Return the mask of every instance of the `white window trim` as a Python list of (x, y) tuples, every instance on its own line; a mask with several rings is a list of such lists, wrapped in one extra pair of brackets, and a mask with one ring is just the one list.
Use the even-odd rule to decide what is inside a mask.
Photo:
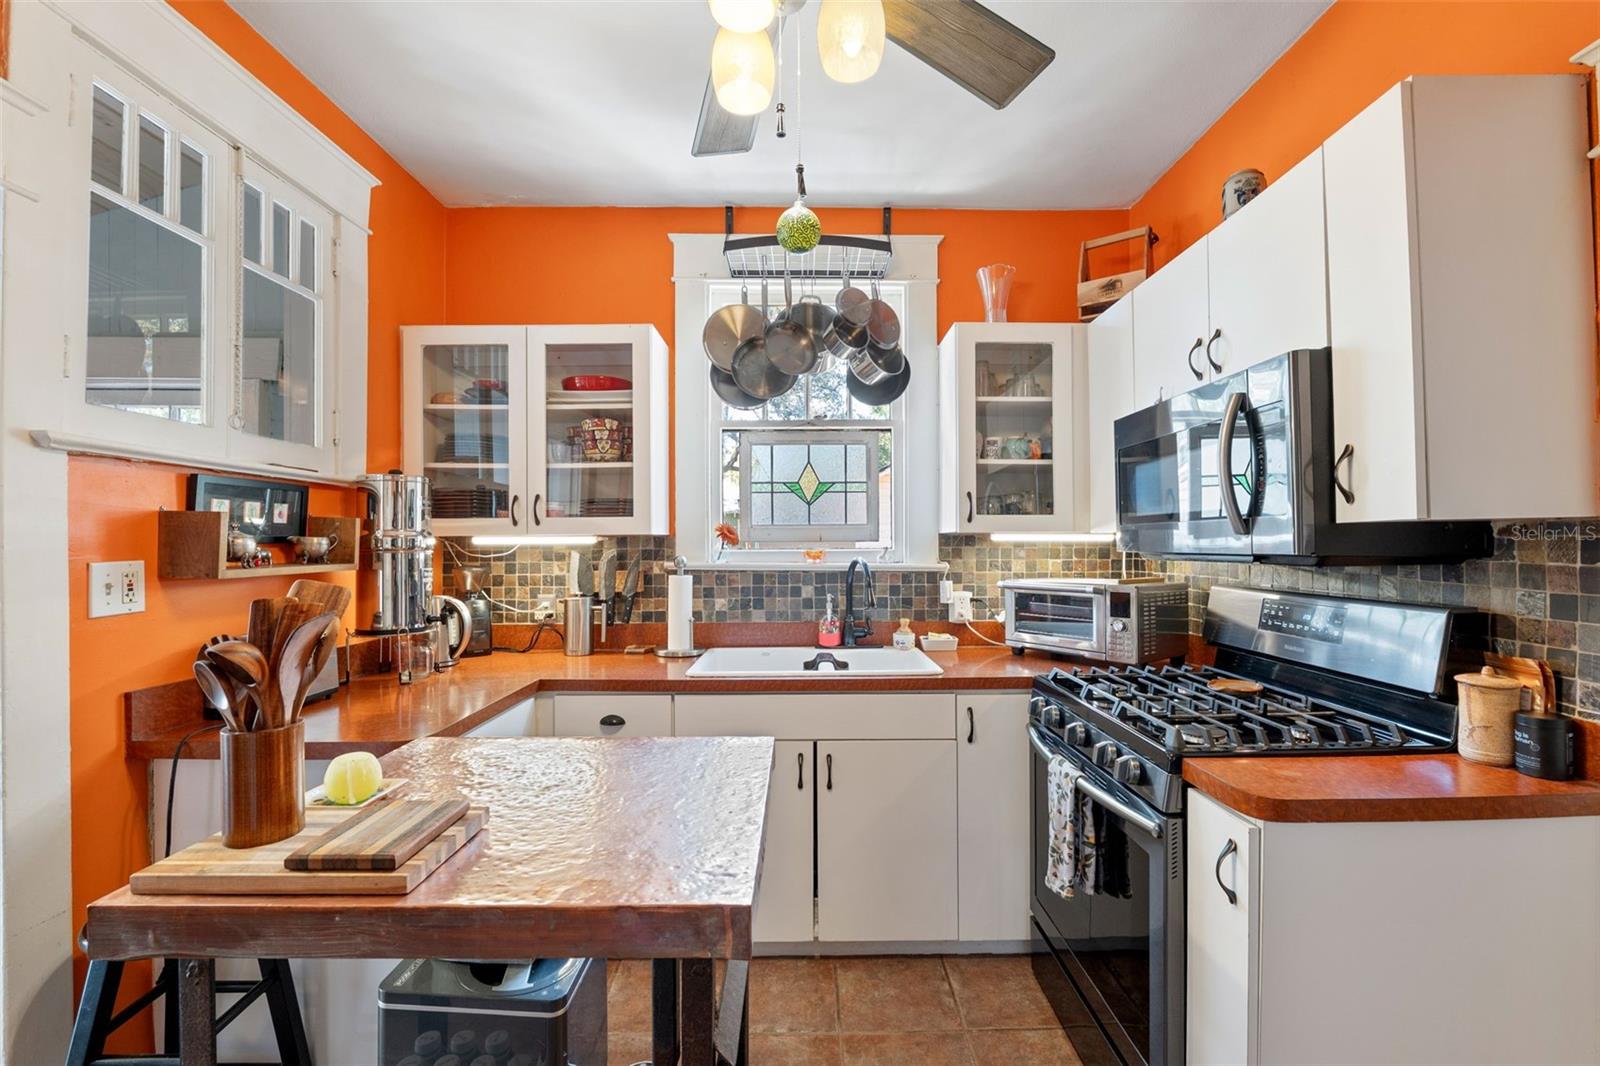
[[(89, 82), (82, 68), (105, 69), (108, 85), (141, 85), (166, 101), (150, 112), (180, 136), (196, 125), (221, 145), (206, 144), (209, 188), (216, 189), (214, 178), (232, 179), (241, 145), (274, 172), (285, 175), (331, 217), (325, 272), (338, 277), (324, 292), (325, 341), (323, 444), (312, 462), (292, 452), (268, 458), (241, 444), (226, 425), (233, 388), (231, 353), (226, 351), (231, 324), (212, 313), (217, 335), (208, 338), (208, 417), (215, 434), (142, 432), (138, 423), (160, 421), (119, 411), (124, 420), (82, 418), (82, 376), (72, 377), (73, 345), (83, 346), (83, 304), (71, 298), (76, 275), (63, 276), (60, 304), (33, 310), (60, 322), (62, 370), (52, 396), (40, 396), (31, 438), (46, 447), (337, 482), (351, 479), (366, 469), (367, 223), (375, 178), (162, 0), (75, 3), (41, 0), (12, 6), (12, 87), (37, 104), (44, 121), (31, 124), (17, 148), (34, 162), (23, 179), (62, 233), (78, 233), (85, 225), (88, 138), (82, 119)], [(208, 206), (213, 256), (224, 266), (235, 256), (232, 207), (213, 196)], [(214, 305), (228, 287), (220, 283), (207, 288)]]
[[(720, 511), (720, 483), (710, 475), (712, 433), (720, 434), (721, 422), (713, 402), (701, 338), (710, 285), (731, 282), (722, 252), (723, 234), (670, 234), (674, 249), (675, 315), (675, 531), (677, 552), (697, 569), (758, 570), (802, 565), (814, 569), (842, 569), (857, 552), (833, 548), (823, 564), (808, 564), (798, 550), (748, 550), (719, 559), (712, 531)], [(913, 235), (893, 237), (894, 257), (885, 280), (905, 284), (906, 312), (902, 317), (903, 345), (913, 367), (912, 381), (903, 399), (903, 438), (895, 440), (896, 550), (879, 569), (939, 569), (937, 493), (909, 491), (909, 486), (937, 484), (938, 442), (937, 251), (941, 235)]]

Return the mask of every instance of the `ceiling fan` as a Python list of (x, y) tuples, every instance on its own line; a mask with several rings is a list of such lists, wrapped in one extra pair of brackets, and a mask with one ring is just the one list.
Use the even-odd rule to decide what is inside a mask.
[[(873, 74), (881, 57), (883, 39), (890, 40), (996, 109), (1005, 108), (1055, 57), (1055, 51), (974, 0), (823, 0), (817, 36), (825, 70), (838, 81), (859, 81)], [(757, 122), (770, 101), (772, 86), (771, 26), (801, 9), (807, 0), (708, 0), (720, 27), (691, 150), (696, 157), (744, 153), (753, 147)], [(724, 75), (719, 99), (719, 69)], [(740, 80), (730, 89), (729, 77)], [(732, 99), (735, 110), (724, 105)]]

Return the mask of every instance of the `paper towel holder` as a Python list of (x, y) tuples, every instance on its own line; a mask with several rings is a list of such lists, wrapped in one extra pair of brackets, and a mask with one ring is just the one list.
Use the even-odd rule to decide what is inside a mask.
[(657, 648), (654, 653), (658, 658), (667, 659), (677, 659), (696, 658), (703, 654), (707, 649), (698, 648), (679, 650), (672, 650), (661, 648)]

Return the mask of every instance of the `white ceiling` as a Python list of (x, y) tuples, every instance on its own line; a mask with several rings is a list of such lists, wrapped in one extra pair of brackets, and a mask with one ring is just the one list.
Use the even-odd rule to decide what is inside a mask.
[[(1056, 59), (1008, 109), (996, 111), (892, 44), (876, 77), (856, 85), (833, 84), (821, 71), (814, 43), (816, 2), (799, 12), (801, 105), (795, 118), (792, 61), (787, 67), (790, 137), (779, 142), (765, 116), (752, 153), (696, 160), (689, 154), (715, 29), (703, 0), (546, 0), (542, 2), (230, 0), (238, 11), (446, 204), (680, 205), (780, 203), (792, 197), (797, 127), (802, 127), (809, 197), (815, 204), (1062, 209), (1124, 207), (1136, 200), (1321, 13), (1331, 0), (995, 0), (990, 7), (1058, 52)], [(786, 53), (795, 55), (795, 33), (789, 32)]]

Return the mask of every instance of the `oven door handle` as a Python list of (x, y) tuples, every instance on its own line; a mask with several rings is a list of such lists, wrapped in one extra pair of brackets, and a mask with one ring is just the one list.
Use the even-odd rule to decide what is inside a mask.
[[(1074, 786), (1089, 796), (1098, 804), (1141, 829), (1155, 839), (1162, 839), (1164, 832), (1163, 822), (1148, 816), (1097, 786), (1079, 771)], [(1030, 744), (1039, 755), (1047, 761), (1058, 756), (1040, 738), (1036, 730), (1030, 727), (1028, 731)]]

